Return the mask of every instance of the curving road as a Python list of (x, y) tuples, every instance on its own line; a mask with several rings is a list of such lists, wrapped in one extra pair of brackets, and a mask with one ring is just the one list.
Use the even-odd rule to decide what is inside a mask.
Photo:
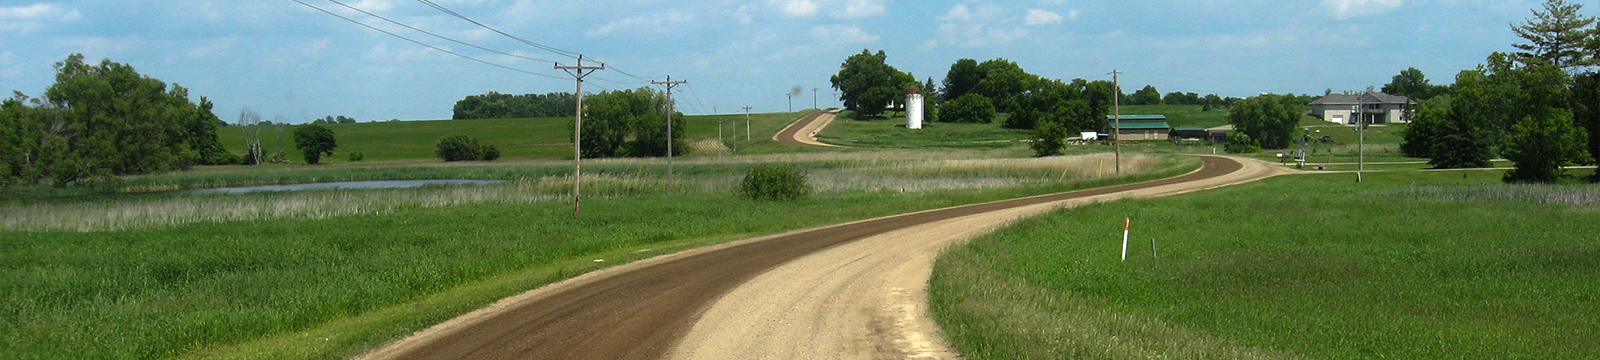
[[(772, 311), (750, 313), (727, 305), (750, 294), (739, 290), (750, 284), (774, 282), (772, 275), (784, 273), (783, 267), (816, 259), (813, 255), (846, 248), (860, 240), (878, 238), (908, 229), (917, 229), (928, 224), (956, 222), (969, 237), (995, 225), (969, 220), (976, 215), (1003, 213), (1012, 219), (1075, 202), (1131, 196), (1155, 196), (1221, 186), (1275, 175), (1278, 170), (1257, 161), (1205, 156), (1200, 170), (1181, 176), (1156, 181), (925, 211), (786, 233), (661, 256), (584, 275), (513, 297), (431, 328), (362, 356), (386, 359), (655, 359), (669, 356), (708, 358), (788, 358), (794, 353), (743, 344), (782, 343), (789, 350), (807, 345), (808, 339), (776, 339), (748, 329), (786, 329), (785, 318), (771, 319), (760, 316), (789, 313), (796, 302), (767, 308)], [(926, 293), (912, 286), (899, 289), (895, 304), (912, 304), (892, 314), (891, 325), (868, 325), (866, 338), (848, 338), (859, 331), (838, 332), (832, 342), (844, 345), (818, 347), (825, 357), (873, 358), (877, 357), (948, 356), (929, 321), (918, 318), (917, 300)], [(897, 279), (897, 284), (926, 283), (927, 271), (898, 269), (912, 280)], [(940, 245), (918, 247), (929, 266)], [(884, 321), (882, 315), (855, 316), (853, 321)], [(788, 301), (760, 295), (759, 289), (754, 302)], [(836, 272), (828, 278), (848, 280), (855, 275)], [(699, 346), (722, 344), (723, 350)], [(801, 335), (816, 331), (801, 327)], [(865, 293), (880, 292), (867, 285)], [(879, 262), (892, 267), (894, 261)], [(729, 330), (743, 335), (729, 336)]]
[(839, 112), (838, 110), (814, 112), (783, 129), (772, 138), (783, 143), (798, 145), (833, 147), (837, 145), (823, 143), (815, 139), (815, 134), (832, 122)]

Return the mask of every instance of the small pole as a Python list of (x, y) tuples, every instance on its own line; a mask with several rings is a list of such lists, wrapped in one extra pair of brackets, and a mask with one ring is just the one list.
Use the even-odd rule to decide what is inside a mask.
[(1122, 245), (1122, 261), (1126, 262), (1128, 245), (1129, 225), (1131, 225), (1131, 218), (1125, 218), (1125, 227)]
[(1159, 262), (1159, 258), (1157, 252), (1156, 243), (1154, 238), (1152, 238), (1151, 241), (1152, 258), (1158, 263)]

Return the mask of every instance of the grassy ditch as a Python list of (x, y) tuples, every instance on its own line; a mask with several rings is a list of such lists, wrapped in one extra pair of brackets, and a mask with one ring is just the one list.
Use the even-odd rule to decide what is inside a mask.
[[(1061, 211), (1023, 223), (945, 254), (934, 270), (931, 294), (933, 312), (949, 339), (970, 359), (1075, 358), (1116, 359), (1141, 358), (1590, 358), (1600, 353), (1595, 337), (1600, 324), (1600, 244), (1592, 239), (1600, 230), (1600, 207), (1594, 187), (1502, 185), (1485, 178), (1472, 185), (1412, 185), (1459, 180), (1458, 173), (1426, 173), (1407, 176), (1382, 175), (1360, 184), (1331, 178), (1340, 174), (1285, 176), (1250, 184), (1156, 200), (1114, 202)], [(1133, 221), (1128, 261), (1119, 261), (1119, 228), (1126, 216)], [(1159, 260), (1151, 253), (1150, 238), (1157, 241)]]
[[(453, 199), (455, 188), (333, 191), (326, 194), (261, 194), (245, 196), (242, 209), (309, 203), (315, 210), (333, 203), (366, 203), (383, 211), (332, 211), (324, 216), (285, 216), (256, 212), (238, 218), (163, 222), (162, 210), (229, 201), (223, 196), (192, 197), (195, 204), (162, 205), (169, 201), (186, 201), (174, 195), (34, 200), (25, 211), (48, 214), (34, 219), (93, 218), (80, 204), (141, 214), (152, 221), (131, 221), (115, 230), (67, 226), (45, 231), (0, 230), (0, 323), (0, 358), (345, 358), (504, 297), (602, 267), (685, 248), (763, 234), (919, 210), (1171, 176), (1192, 170), (1198, 161), (1176, 158), (1144, 159), (1145, 173), (1125, 178), (1106, 178), (1084, 168), (1098, 159), (1059, 158), (1003, 160), (997, 165), (942, 159), (953, 154), (813, 154), (757, 156), (724, 163), (693, 163), (679, 168), (680, 184), (669, 191), (659, 181), (618, 179), (616, 184), (595, 183), (594, 191), (612, 187), (616, 194), (585, 199), (583, 216), (574, 220), (566, 197), (540, 198), (542, 186), (510, 184), (473, 188), (491, 194), (477, 200), (434, 205), (406, 202), (435, 195)], [(730, 192), (742, 168), (770, 162), (795, 163), (812, 172), (820, 193), (798, 202), (745, 201)], [(881, 186), (904, 179), (946, 185), (903, 188)], [(988, 178), (1013, 180), (975, 185), (958, 184)], [(853, 173), (882, 175), (876, 179), (844, 176)], [(16, 211), (14, 202), (0, 204), (7, 211)]]

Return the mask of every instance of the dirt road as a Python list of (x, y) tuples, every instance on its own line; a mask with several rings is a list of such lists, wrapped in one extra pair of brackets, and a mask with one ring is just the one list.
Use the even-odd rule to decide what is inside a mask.
[(838, 115), (838, 110), (815, 112), (790, 125), (774, 136), (774, 140), (785, 143), (798, 145), (821, 146), (838, 146), (820, 142), (815, 139), (815, 134), (828, 125)]
[(364, 357), (391, 359), (654, 359), (668, 356), (698, 358), (858, 358), (949, 357), (932, 323), (925, 316), (927, 270), (940, 247), (992, 229), (999, 223), (1066, 205), (1119, 197), (1164, 195), (1219, 186), (1271, 176), (1280, 170), (1256, 161), (1203, 156), (1204, 168), (1186, 175), (1156, 181), (919, 212), (781, 234), (663, 256), (595, 272), (525, 293), (433, 327)]

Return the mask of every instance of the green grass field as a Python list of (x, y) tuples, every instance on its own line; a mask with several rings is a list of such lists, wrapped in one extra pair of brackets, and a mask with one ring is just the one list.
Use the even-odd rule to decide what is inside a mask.
[(1026, 148), (1026, 144), (1020, 141), (1029, 137), (1030, 131), (1003, 128), (1003, 118), (988, 124), (926, 122), (922, 129), (906, 130), (904, 117), (894, 118), (855, 120), (841, 117), (817, 135), (818, 139), (826, 143), (856, 147), (887, 148), (927, 148), (982, 149)]
[[(410, 189), (318, 191), (240, 195), (137, 194), (0, 201), (6, 227), (0, 228), (0, 299), (0, 358), (169, 358), (176, 357), (316, 359), (345, 358), (507, 296), (602, 267), (682, 249), (763, 234), (919, 210), (1176, 175), (1192, 170), (1199, 162), (1182, 158), (1144, 158), (1141, 175), (1104, 179), (1087, 166), (1098, 158), (993, 159), (994, 152), (893, 151), (872, 153), (749, 155), (720, 163), (705, 157), (679, 164), (679, 185), (668, 191), (654, 159), (597, 161), (595, 178), (588, 179), (582, 217), (573, 219), (562, 174), (499, 185)], [(739, 174), (758, 163), (794, 163), (810, 172), (818, 192), (810, 199), (789, 203), (742, 200), (731, 195)], [(533, 165), (477, 164), (444, 170), (531, 175), (543, 168)], [(166, 216), (179, 210), (236, 215), (229, 217)], [(919, 188), (892, 188), (887, 184), (916, 184)], [(814, 217), (779, 216), (794, 213), (816, 213)]]
[[(1350, 174), (1295, 175), (1164, 199), (1107, 203), (1066, 210), (1028, 221), (945, 254), (937, 264), (931, 285), (932, 309), (950, 341), (969, 359), (1298, 358), (1591, 358), (1600, 353), (1596, 331), (1600, 325), (1600, 244), (1593, 240), (1600, 231), (1600, 193), (1591, 186), (1517, 186), (1498, 184), (1499, 171), (1461, 173), (1376, 173), (1357, 185)], [(1119, 262), (1120, 232), (1124, 217), (1133, 218), (1129, 260)], [(1154, 238), (1159, 258), (1150, 252)], [(1559, 205), (1572, 200), (1584, 205)]]
[[(339, 146), (332, 157), (325, 157), (324, 162), (330, 164), (348, 163), (348, 152), (363, 151), (368, 162), (420, 161), (438, 161), (433, 152), (438, 140), (446, 136), (459, 134), (475, 137), (483, 144), (492, 144), (502, 151), (504, 159), (572, 159), (571, 118), (536, 118), (532, 119), (496, 119), (405, 121), (324, 125), (335, 132)], [(745, 118), (743, 114), (689, 116), (685, 121), (686, 129), (673, 129), (684, 132), (687, 143), (717, 138), (717, 118), (727, 119), (728, 140), (732, 143), (733, 120), (738, 119), (741, 144), (761, 145), (764, 138), (769, 143), (772, 135), (810, 111), (793, 113), (750, 114), (752, 142), (743, 140)], [(270, 151), (282, 147), (291, 161), (301, 162), (300, 152), (293, 147), (292, 126), (285, 126), (281, 136), (271, 127), (263, 128), (261, 136), (264, 149)], [(242, 155), (247, 151), (241, 127), (223, 127), (219, 133), (219, 140), (231, 152)]]

